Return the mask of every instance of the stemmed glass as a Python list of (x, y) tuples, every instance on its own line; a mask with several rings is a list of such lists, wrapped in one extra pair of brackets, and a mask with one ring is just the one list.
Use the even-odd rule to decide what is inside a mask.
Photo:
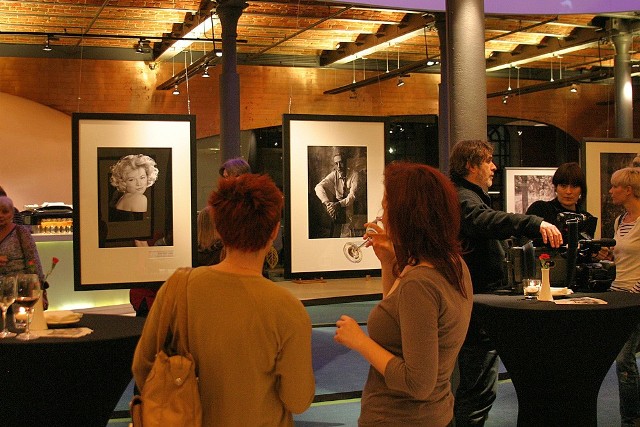
[(18, 335), (15, 339), (26, 340), (32, 340), (40, 337), (30, 333), (30, 326), (33, 314), (33, 308), (37, 302), (41, 295), (41, 287), (39, 278), (37, 274), (23, 273), (17, 275), (17, 294), (15, 304), (25, 307), (27, 314), (27, 320), (25, 332)]
[[(371, 240), (368, 238), (363, 241), (358, 243), (356, 242), (347, 242), (343, 247), (343, 252), (346, 258), (350, 261), (354, 263), (358, 263), (362, 261), (363, 257), (362, 248), (365, 244)], [(380, 209), (375, 219), (369, 222), (381, 225), (382, 215), (382, 209)], [(369, 233), (378, 233), (373, 227), (367, 227), (366, 232)]]
[(8, 308), (16, 300), (17, 286), (16, 275), (5, 275), (0, 277), (0, 307), (2, 311), (2, 332), (0, 332), (0, 338), (7, 338), (16, 336), (16, 334), (8, 330), (6, 320), (6, 316)]

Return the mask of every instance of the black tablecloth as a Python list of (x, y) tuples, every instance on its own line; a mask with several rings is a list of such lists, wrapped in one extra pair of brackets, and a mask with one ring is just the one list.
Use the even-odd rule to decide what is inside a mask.
[(84, 337), (72, 339), (62, 338), (42, 338), (25, 342), (12, 338), (0, 340), (0, 427), (28, 426), (104, 427), (119, 399), (131, 380), (131, 364), (134, 351), (144, 323), (144, 319), (128, 316), (85, 314), (78, 325), (91, 328), (94, 332)]
[(640, 319), (640, 294), (609, 292), (589, 294), (575, 294), (571, 297), (590, 296), (606, 300), (607, 305), (562, 305), (534, 300), (524, 300), (523, 296), (489, 295), (474, 295), (473, 316), (493, 340), (500, 357), (512, 380), (518, 397), (518, 426), (597, 426), (597, 399), (600, 386), (620, 350)]

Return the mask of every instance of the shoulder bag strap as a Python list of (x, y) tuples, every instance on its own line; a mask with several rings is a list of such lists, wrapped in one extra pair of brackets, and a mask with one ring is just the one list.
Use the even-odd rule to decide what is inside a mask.
[(172, 349), (178, 354), (185, 355), (189, 353), (188, 344), (188, 319), (187, 290), (189, 277), (192, 270), (192, 268), (181, 268), (176, 271), (177, 281), (175, 301), (176, 306), (174, 314), (175, 316), (175, 321), (171, 324), (175, 326), (175, 330), (172, 339)]
[(164, 289), (164, 296), (162, 300), (162, 305), (159, 305), (157, 301), (152, 307), (152, 309), (160, 310), (159, 321), (157, 329), (156, 341), (156, 352), (166, 349), (166, 345), (167, 341), (171, 340), (170, 329), (174, 316), (176, 302), (176, 298), (179, 278), (176, 272), (173, 273), (163, 285)]
[(184, 354), (188, 353), (187, 329), (187, 313), (186, 292), (189, 274), (192, 268), (179, 268), (172, 275), (163, 286), (166, 288), (162, 304), (157, 336), (157, 343), (156, 347), (157, 351), (164, 350), (168, 355), (177, 354)]

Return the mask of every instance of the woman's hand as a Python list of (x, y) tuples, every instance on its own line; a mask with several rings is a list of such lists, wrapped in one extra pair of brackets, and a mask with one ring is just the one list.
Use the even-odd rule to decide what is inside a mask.
[(363, 331), (354, 319), (346, 315), (342, 315), (336, 323), (337, 328), (334, 337), (335, 341), (359, 353), (380, 373), (384, 375), (388, 363), (395, 356), (375, 342)]
[(382, 264), (386, 264), (389, 265), (393, 263), (395, 259), (395, 251), (392, 243), (389, 237), (386, 233), (384, 229), (374, 222), (369, 222), (364, 224), (367, 230), (376, 230), (374, 231), (367, 231), (363, 238), (368, 240), (364, 246), (368, 247), (372, 246), (375, 254)]
[(354, 350), (359, 351), (368, 338), (368, 337), (353, 318), (343, 314), (336, 323), (336, 331), (334, 337), (336, 342)]

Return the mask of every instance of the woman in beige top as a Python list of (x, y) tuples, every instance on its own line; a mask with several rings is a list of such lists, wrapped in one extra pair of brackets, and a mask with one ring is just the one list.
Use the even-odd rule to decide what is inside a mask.
[[(238, 177), (220, 179), (217, 191), (212, 192), (208, 203), (213, 207), (217, 229), (224, 243), (227, 255), (219, 264), (192, 269), (188, 281), (188, 345), (197, 365), (204, 427), (293, 426), (292, 414), (305, 411), (313, 400), (315, 388), (311, 357), (311, 321), (301, 302), (288, 291), (262, 276), (264, 258), (278, 232), (283, 204), (283, 195), (268, 176), (246, 174)], [(154, 359), (158, 318), (165, 287), (161, 287), (148, 317), (134, 357), (133, 371), (137, 386), (142, 389)]]

